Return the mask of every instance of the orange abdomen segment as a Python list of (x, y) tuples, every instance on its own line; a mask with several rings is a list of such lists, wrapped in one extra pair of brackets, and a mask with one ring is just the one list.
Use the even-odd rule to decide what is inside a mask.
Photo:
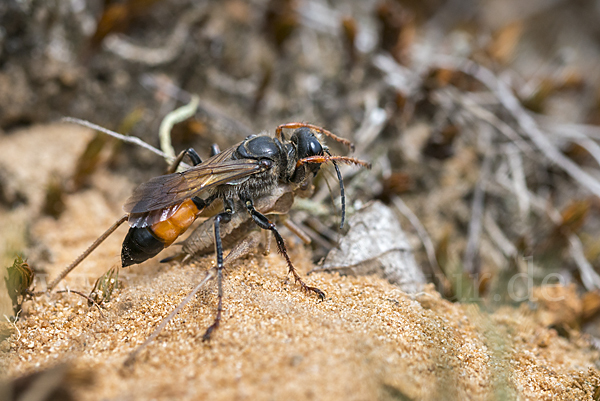
[(166, 220), (153, 224), (150, 228), (155, 235), (164, 242), (164, 246), (167, 247), (170, 245), (189, 228), (196, 219), (201, 211), (191, 199), (190, 199), (183, 202), (174, 214)]

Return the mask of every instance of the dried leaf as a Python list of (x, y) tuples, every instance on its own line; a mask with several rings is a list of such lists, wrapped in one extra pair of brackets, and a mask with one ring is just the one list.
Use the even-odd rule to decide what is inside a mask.
[(415, 261), (411, 247), (393, 211), (379, 201), (375, 201), (368, 204), (354, 215), (349, 221), (350, 230), (341, 240), (338, 247), (331, 250), (320, 268), (314, 270), (319, 271), (333, 271), (351, 275), (367, 275), (374, 274), (382, 277), (399, 286), (406, 292), (418, 292), (426, 282), (423, 273)]
[(17, 256), (12, 266), (7, 267), (7, 276), (5, 277), (5, 281), (8, 293), (11, 299), (13, 305), (15, 316), (17, 316), (19, 311), (20, 311), (22, 302), (25, 295), (29, 294), (30, 290), (29, 289), (33, 283), (34, 277), (35, 276), (33, 271), (26, 261), (21, 256)]

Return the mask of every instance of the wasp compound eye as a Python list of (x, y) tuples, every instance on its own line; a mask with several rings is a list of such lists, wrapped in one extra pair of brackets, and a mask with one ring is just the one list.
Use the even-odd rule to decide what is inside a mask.
[(323, 155), (323, 148), (316, 136), (309, 129), (305, 128), (301, 128), (295, 132), (298, 155), (301, 158), (318, 155)]
[(316, 137), (311, 137), (306, 143), (306, 148), (305, 152), (307, 156), (317, 155), (321, 155), (323, 154), (323, 150), (322, 146)]

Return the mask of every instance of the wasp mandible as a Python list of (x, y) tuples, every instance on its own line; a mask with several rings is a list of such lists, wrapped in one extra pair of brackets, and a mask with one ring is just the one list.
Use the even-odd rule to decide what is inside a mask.
[[(215, 204), (222, 205), (212, 220), (217, 266), (218, 300), (217, 316), (204, 335), (204, 340), (208, 340), (220, 323), (222, 311), (222, 293), (223, 247), (221, 235), (222, 226), (228, 224), (236, 213), (247, 213), (258, 227), (272, 232), (279, 252), (284, 256), (290, 272), (305, 291), (313, 292), (323, 299), (325, 294), (317, 288), (306, 285), (299, 276), (288, 255), (283, 238), (273, 223), (255, 207), (256, 201), (269, 196), (284, 185), (292, 191), (307, 189), (323, 163), (331, 162), (336, 169), (342, 197), (342, 226), (345, 218), (345, 201), (343, 183), (337, 162), (370, 167), (366, 162), (350, 157), (332, 155), (324, 142), (325, 136), (353, 148), (351, 143), (318, 126), (304, 123), (286, 123), (276, 128), (274, 137), (267, 135), (251, 135), (239, 143), (221, 152), (213, 151), (213, 155), (203, 163), (194, 150), (190, 149), (180, 154), (179, 161), (186, 155), (191, 159), (194, 166), (182, 172), (155, 177), (137, 188), (124, 205), (125, 215), (104, 234), (57, 279), (48, 286), (49, 290), (119, 226), (123, 221), (128, 221), (130, 228), (123, 242), (121, 257), (123, 267), (139, 263), (155, 256), (181, 236), (205, 210), (214, 209)], [(294, 129), (288, 140), (284, 132), (285, 129)]]

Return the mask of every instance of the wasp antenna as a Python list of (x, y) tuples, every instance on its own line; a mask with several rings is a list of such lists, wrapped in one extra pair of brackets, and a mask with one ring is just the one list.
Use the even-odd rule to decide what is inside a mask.
[(344, 225), (345, 219), (345, 212), (346, 208), (345, 199), (345, 194), (342, 176), (339, 168), (337, 163), (333, 160), (332, 160), (338, 179), (340, 187), (341, 204), (342, 214), (340, 229), (342, 229)]
[(348, 140), (344, 138), (342, 138), (334, 134), (329, 131), (319, 127), (313, 126), (308, 127), (316, 130), (321, 133), (338, 142), (343, 144), (349, 148), (351, 152), (354, 152), (355, 148), (354, 144)]
[(355, 149), (354, 144), (348, 140), (340, 137), (321, 127), (312, 124), (297, 122), (293, 122), (280, 125), (276, 129), (276, 136), (281, 140), (283, 133), (282, 129), (295, 129), (305, 127), (319, 132), (338, 142), (343, 144), (349, 148), (352, 153)]
[[(341, 204), (342, 214), (340, 229), (343, 229), (344, 224), (345, 220), (345, 212), (346, 208), (345, 201), (345, 194), (342, 175), (338, 165), (335, 161), (336, 160), (331, 159), (331, 161), (334, 166), (337, 176), (340, 187)], [(331, 158), (333, 157), (332, 156), (328, 150), (325, 150), (325, 153)]]
[(348, 164), (352, 164), (361, 166), (370, 169), (372, 164), (355, 158), (342, 156), (322, 156), (318, 155), (316, 156), (309, 156), (301, 159), (297, 161), (296, 168), (297, 168), (303, 164), (310, 163), (325, 163), (330, 161), (332, 162), (336, 161)]

